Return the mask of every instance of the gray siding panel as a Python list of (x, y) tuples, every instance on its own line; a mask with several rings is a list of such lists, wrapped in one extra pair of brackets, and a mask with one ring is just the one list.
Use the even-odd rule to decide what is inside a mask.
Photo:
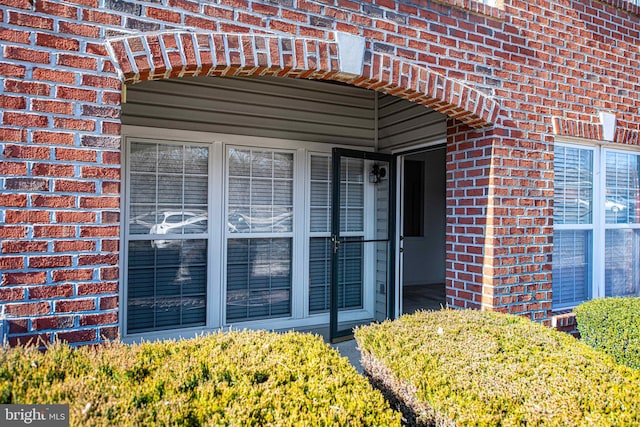
[(307, 80), (260, 78), (253, 79), (198, 77), (194, 78), (146, 82), (128, 87), (127, 94), (127, 103), (123, 105), (123, 124), (258, 136), (373, 147), (375, 136), (374, 92), (354, 87)]
[(418, 104), (414, 104), (391, 96), (382, 96), (379, 100), (378, 126), (379, 130), (379, 148), (382, 150), (386, 149), (410, 147), (413, 145), (422, 144), (441, 139), (446, 138), (446, 116)]
[[(129, 86), (127, 92), (127, 102), (123, 105), (122, 120), (124, 124), (142, 126), (268, 137), (368, 147), (375, 145), (375, 92), (350, 86), (310, 80), (275, 78), (230, 78), (196, 77), (146, 82)], [(446, 134), (446, 117), (423, 106), (387, 95), (378, 95), (378, 145), (381, 150), (409, 147), (443, 138)]]
[[(389, 261), (390, 255), (389, 250), (390, 246), (389, 242), (377, 242), (375, 252), (375, 320), (382, 321), (388, 318), (387, 305), (388, 293), (390, 288), (389, 279)], [(390, 179), (383, 179), (380, 183), (376, 184), (375, 215), (375, 239), (387, 239), (389, 235), (389, 207)]]

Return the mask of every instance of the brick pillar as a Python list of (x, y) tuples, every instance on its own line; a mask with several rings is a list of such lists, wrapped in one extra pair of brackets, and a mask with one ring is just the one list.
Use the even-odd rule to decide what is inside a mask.
[(491, 130), (475, 130), (450, 118), (447, 122), (447, 154), (446, 158), (447, 182), (446, 202), (447, 206), (446, 250), (446, 286), (447, 304), (452, 307), (478, 309), (482, 307), (491, 308), (495, 305), (491, 297), (491, 286), (484, 287), (484, 270), (492, 265), (491, 253), (487, 249), (486, 231), (489, 212), (489, 181), (493, 138)]
[(550, 202), (552, 198), (552, 155), (547, 143), (507, 138), (511, 130), (503, 128), (475, 130), (450, 118), (448, 122), (447, 153), (447, 273), (446, 282), (447, 302), (451, 307), (493, 310), (526, 315), (532, 319), (548, 323), (551, 316), (551, 256), (552, 222)]
[[(120, 186), (120, 111), (121, 83), (99, 37), (100, 29), (89, 25), (69, 23), (68, 18), (79, 15), (77, 6), (36, 2), (37, 8), (50, 7), (32, 14), (30, 2), (16, 2), (15, 7), (26, 8), (24, 13), (11, 10), (5, 14), (11, 26), (11, 42), (3, 46), (0, 61), (0, 73), (3, 77), (0, 99), (2, 106), (0, 128), (0, 305), (9, 327), (8, 338), (10, 344), (38, 339), (49, 342), (56, 338), (74, 343), (93, 343), (118, 337), (118, 277)], [(59, 28), (61, 33), (52, 34), (53, 28)]]

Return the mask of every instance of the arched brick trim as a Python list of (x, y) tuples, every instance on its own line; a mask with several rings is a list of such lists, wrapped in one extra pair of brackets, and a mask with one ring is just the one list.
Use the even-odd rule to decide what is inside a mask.
[(640, 145), (640, 131), (618, 127), (615, 134), (614, 141), (621, 144), (632, 145)]
[[(553, 117), (553, 131), (555, 135), (562, 136), (579, 138), (597, 141), (604, 141), (602, 124), (590, 122), (567, 119), (558, 117)], [(617, 125), (613, 141), (620, 144), (631, 145), (640, 145), (640, 131), (622, 127)]]
[(632, 13), (630, 14), (640, 15), (640, 5), (628, 0), (602, 0), (602, 3), (608, 4), (614, 7)]
[(573, 137), (594, 140), (604, 140), (603, 136), (602, 125), (599, 123), (595, 123), (575, 120), (557, 117), (553, 117), (553, 130), (554, 134), (560, 136)]
[(147, 80), (201, 75), (216, 76), (272, 76), (342, 81), (349, 84), (390, 94), (424, 105), (458, 120), (474, 128), (493, 127), (499, 114), (499, 105), (484, 94), (470, 87), (425, 68), (392, 56), (374, 52), (366, 56), (362, 76), (342, 72), (338, 55), (339, 45), (335, 42), (317, 39), (282, 36), (246, 34), (198, 33), (182, 31), (132, 35), (108, 40), (107, 46), (124, 82), (129, 84)]

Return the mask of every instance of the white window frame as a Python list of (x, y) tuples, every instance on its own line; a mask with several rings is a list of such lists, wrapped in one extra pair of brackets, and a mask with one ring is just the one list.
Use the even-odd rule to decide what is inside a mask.
[[(591, 231), (591, 252), (592, 256), (589, 262), (591, 269), (591, 289), (588, 290), (592, 298), (596, 297), (596, 283), (599, 282), (594, 274), (597, 271), (594, 264), (599, 258), (594, 256), (597, 241), (596, 230), (598, 228), (600, 207), (601, 204), (599, 195), (600, 189), (598, 185), (599, 175), (599, 151), (597, 146), (593, 144), (564, 142), (556, 141), (555, 146), (561, 146), (575, 149), (592, 151), (593, 155), (593, 180), (592, 184), (593, 190), (593, 203), (591, 224), (556, 224), (554, 220), (554, 231)], [(576, 305), (564, 304), (559, 307), (552, 308), (557, 311), (571, 309)]]
[[(222, 180), (225, 186), (224, 196), (223, 235), (223, 257), (221, 261), (223, 271), (222, 290), (222, 317), (224, 326), (243, 325), (273, 321), (284, 321), (296, 318), (294, 311), (294, 303), (296, 291), (295, 286), (299, 279), (298, 265), (299, 261), (297, 242), (296, 233), (296, 221), (301, 204), (300, 198), (296, 191), (299, 186), (298, 179), (299, 172), (296, 164), (299, 153), (295, 149), (275, 148), (268, 148), (256, 146), (225, 144), (224, 151), (224, 173)], [(285, 232), (234, 233), (230, 232), (227, 223), (229, 207), (228, 195), (229, 175), (229, 153), (231, 149), (268, 150), (272, 152), (288, 153), (293, 155), (293, 174), (292, 181), (293, 185), (292, 226), (291, 231)], [(291, 315), (274, 318), (260, 319), (231, 323), (227, 321), (226, 305), (227, 289), (227, 248), (229, 239), (275, 239), (278, 238), (286, 238), (291, 239), (291, 264), (292, 268), (291, 275), (291, 294), (290, 298), (291, 308)]]
[[(591, 271), (592, 282), (590, 291), (592, 299), (605, 297), (605, 239), (606, 231), (610, 229), (640, 229), (640, 224), (606, 224), (605, 206), (606, 196), (605, 192), (606, 186), (606, 153), (615, 152), (640, 156), (640, 152), (637, 148), (608, 143), (603, 143), (573, 138), (556, 138), (555, 145), (571, 148), (593, 150), (593, 208), (591, 225), (583, 224), (554, 224), (553, 231), (560, 230), (592, 230), (592, 248)], [(574, 309), (576, 305), (564, 305), (560, 307), (551, 307), (555, 311), (562, 311)]]
[[(123, 151), (122, 168), (124, 172), (121, 201), (120, 254), (120, 290), (119, 299), (121, 335), (123, 339), (131, 337), (139, 339), (144, 338), (153, 339), (166, 336), (174, 337), (191, 336), (204, 329), (211, 329), (220, 327), (219, 320), (213, 314), (212, 307), (215, 307), (215, 300), (220, 298), (219, 293), (209, 285), (219, 267), (210, 261), (220, 254), (218, 248), (211, 243), (216, 241), (216, 228), (210, 225), (212, 221), (222, 221), (211, 200), (219, 193), (212, 182), (212, 172), (216, 165), (217, 153), (222, 145), (209, 136), (193, 133), (181, 135), (177, 133), (150, 134), (146, 132), (133, 132), (129, 134), (123, 133), (124, 147)], [(161, 240), (170, 240), (171, 236), (161, 235), (129, 235), (130, 196), (131, 192), (130, 166), (130, 154), (131, 142), (139, 142), (159, 144), (176, 145), (188, 144), (209, 147), (208, 182), (210, 199), (208, 205), (208, 233), (189, 235), (180, 239), (207, 239), (207, 270), (208, 280), (206, 288), (206, 317), (205, 326), (178, 328), (129, 334), (127, 330), (128, 274), (128, 242), (134, 240), (151, 240), (155, 237)]]
[[(640, 151), (631, 147), (623, 147), (608, 144), (602, 146), (602, 151), (600, 169), (602, 172), (600, 178), (600, 188), (603, 193), (601, 211), (602, 233), (601, 231), (600, 241), (596, 242), (602, 248), (606, 248), (606, 234), (607, 230), (622, 229), (640, 230), (640, 223), (606, 223), (605, 205), (606, 195), (603, 190), (606, 189), (606, 157), (607, 153), (618, 153), (636, 155), (640, 161)], [(601, 264), (600, 273), (599, 290), (598, 297), (606, 297), (605, 287), (606, 273), (605, 267), (606, 259), (606, 253), (605, 256), (598, 257)]]
[[(309, 230), (310, 211), (308, 202), (310, 195), (310, 155), (331, 155), (331, 150), (335, 147), (367, 151), (372, 151), (374, 147), (366, 147), (262, 137), (122, 125), (123, 153), (121, 164), (123, 172), (122, 181), (120, 237), (120, 289), (119, 293), (121, 338), (124, 342), (193, 337), (204, 332), (230, 328), (265, 329), (310, 328), (329, 324), (329, 313), (308, 314)], [(130, 166), (129, 151), (131, 141), (204, 145), (209, 147), (209, 179), (208, 232), (201, 237), (208, 240), (208, 270), (206, 321), (206, 326), (180, 328), (127, 334), (127, 301), (128, 287), (127, 272), (129, 229)], [(292, 264), (292, 316), (225, 324), (226, 296), (226, 256), (227, 226), (226, 222), (228, 169), (227, 153), (229, 147), (268, 149), (294, 152), (293, 201)], [(373, 312), (365, 309), (370, 306), (374, 310), (375, 296), (372, 288), (364, 285), (363, 308), (341, 312), (341, 320), (356, 320), (373, 317)], [(365, 184), (365, 236), (374, 228), (373, 218), (366, 214), (373, 211), (374, 187)], [(372, 248), (365, 251), (367, 265), (373, 265), (375, 254)], [(364, 283), (374, 278), (373, 272), (365, 269)], [(251, 233), (251, 237), (261, 237), (262, 233)], [(365, 161), (365, 172), (371, 166)], [(200, 238), (194, 234), (191, 238)], [(166, 240), (167, 235), (160, 238)]]

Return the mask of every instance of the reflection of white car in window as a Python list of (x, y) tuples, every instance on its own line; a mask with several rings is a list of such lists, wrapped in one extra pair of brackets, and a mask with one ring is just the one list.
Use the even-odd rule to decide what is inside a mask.
[(609, 211), (612, 211), (614, 214), (620, 212), (627, 209), (627, 205), (623, 203), (623, 200), (618, 200), (610, 198), (605, 199), (605, 209)]
[(228, 223), (229, 231), (235, 233), (250, 232), (250, 230), (254, 232), (284, 232), (291, 230), (293, 213), (290, 211), (274, 215), (268, 211), (254, 216), (249, 215), (236, 210), (230, 209)]
[[(150, 227), (149, 234), (165, 235), (176, 234), (181, 235), (186, 234), (203, 233), (207, 233), (207, 221), (208, 217), (206, 211), (166, 211), (164, 212), (159, 212), (157, 216), (157, 223)], [(181, 240), (151, 240), (152, 247), (163, 249), (175, 244), (179, 244)]]

